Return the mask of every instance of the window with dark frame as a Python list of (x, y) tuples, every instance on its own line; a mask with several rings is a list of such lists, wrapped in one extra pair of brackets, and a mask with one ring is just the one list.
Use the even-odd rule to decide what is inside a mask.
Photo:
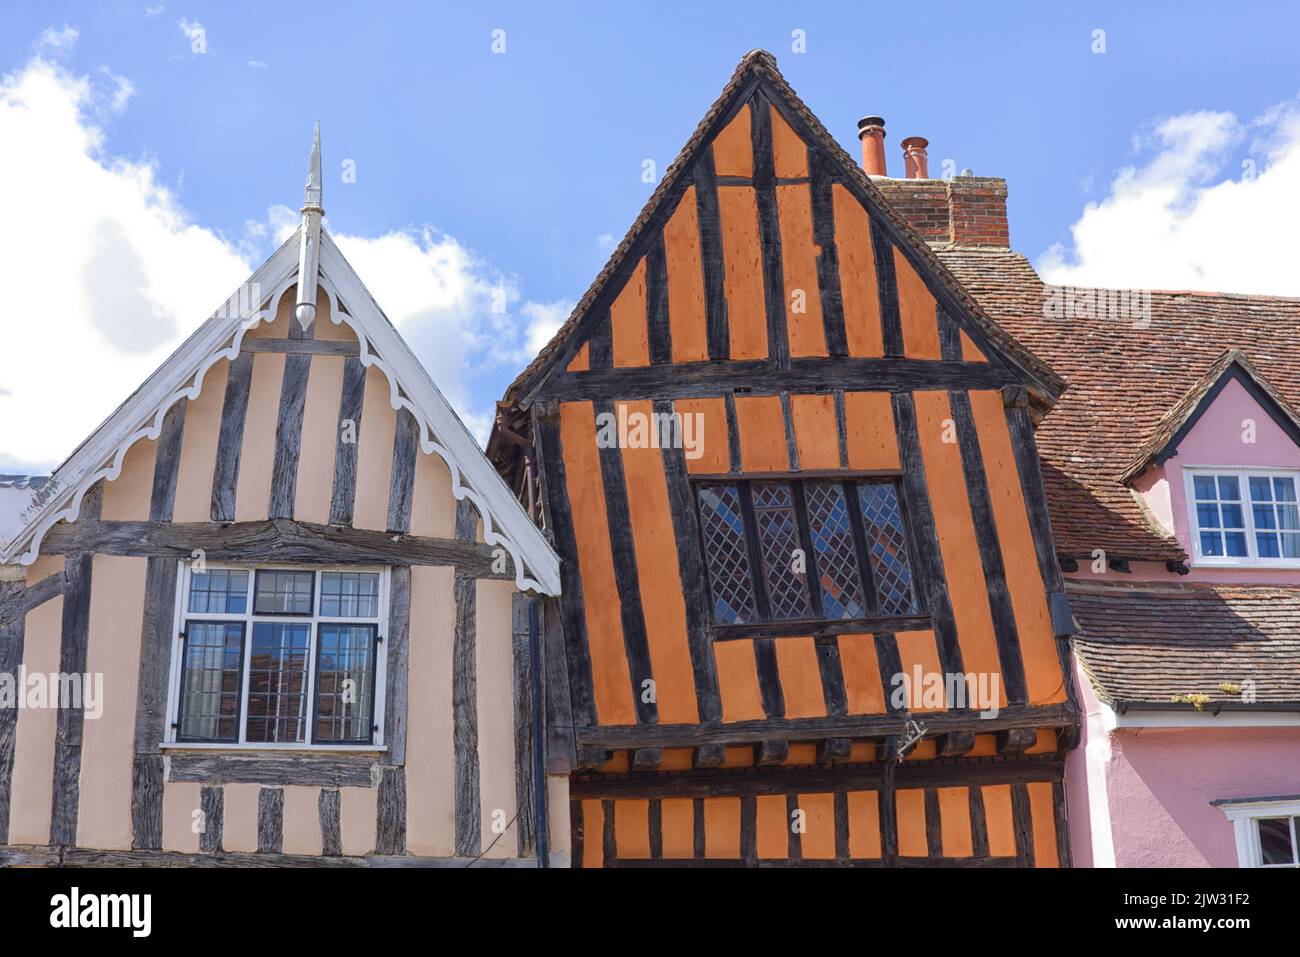
[(377, 669), (382, 575), (377, 571), (227, 568), (188, 571), (183, 607), (175, 730), (176, 741), (189, 743), (354, 745), (374, 743)]
[(864, 478), (701, 481), (694, 486), (712, 605), (713, 624), (720, 628), (800, 622), (827, 623), (923, 615), (909, 557), (909, 539), (897, 482), (892, 479)]

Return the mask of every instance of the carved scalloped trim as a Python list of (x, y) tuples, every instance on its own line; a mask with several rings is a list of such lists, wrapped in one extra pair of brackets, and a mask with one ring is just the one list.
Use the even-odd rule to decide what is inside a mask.
[[(496, 529), (491, 512), (481, 495), (470, 485), (463, 481), (458, 463), (438, 439), (425, 415), (406, 395), (395, 373), (373, 348), (371, 342), (325, 275), (319, 273), (318, 282), (330, 298), (330, 320), (334, 325), (346, 324), (356, 336), (360, 345), (359, 357), (364, 367), (376, 366), (385, 376), (390, 386), (390, 406), (396, 411), (406, 408), (414, 417), (419, 427), (420, 447), (424, 454), (437, 454), (448, 468), (454, 497), (458, 501), (468, 497), (482, 518), (484, 542), (488, 545), (504, 547), (509, 554), (516, 572), (515, 583), (520, 590), (545, 591), (528, 573), (516, 543)], [(36, 560), (45, 534), (59, 521), (76, 522), (85, 496), (100, 480), (114, 481), (119, 477), (126, 454), (135, 443), (145, 438), (156, 440), (160, 434), (166, 413), (179, 399), (198, 399), (206, 373), (222, 357), (232, 361), (238, 356), (245, 333), (263, 322), (273, 321), (278, 303), (284, 294), (298, 282), (296, 272), (283, 282), (252, 316), (241, 321), (228, 347), (216, 349), (200, 366), (188, 384), (170, 395), (155, 411), (149, 424), (131, 433), (111, 456), (111, 464), (94, 471), (77, 483), (69, 505), (41, 520), (27, 549), (18, 560), (25, 567)]]

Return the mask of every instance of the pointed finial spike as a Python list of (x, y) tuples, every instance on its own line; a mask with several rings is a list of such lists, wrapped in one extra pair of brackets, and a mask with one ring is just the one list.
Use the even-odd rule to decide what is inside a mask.
[(322, 186), (320, 132), (320, 123), (316, 120), (306, 185), (305, 207), (320, 207), (322, 200)]
[(322, 181), (320, 147), (320, 124), (316, 121), (305, 192), (305, 204), (301, 210), (303, 221), (300, 230), (300, 251), (298, 277), (298, 290), (295, 317), (304, 330), (308, 330), (315, 319), (321, 235), (321, 221), (324, 211), (321, 205), (322, 195)]

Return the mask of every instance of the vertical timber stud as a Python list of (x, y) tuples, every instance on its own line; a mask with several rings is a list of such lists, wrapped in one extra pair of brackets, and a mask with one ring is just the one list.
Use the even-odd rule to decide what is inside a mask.
[(708, 356), (711, 361), (729, 359), (730, 347), (728, 316), (725, 292), (725, 268), (723, 256), (719, 206), (712, 144), (708, 143), (701, 151), (693, 173), (697, 209), (705, 300)]
[[(707, 578), (701, 552), (697, 544), (701, 540), (696, 511), (686, 469), (684, 449), (675, 443), (665, 443), (661, 451), (679, 564), (680, 578), (686, 608), (688, 649), (691, 659), (698, 711), (701, 722), (720, 721), (722, 716), (718, 679), (709, 624), (711, 617)], [(656, 400), (653, 409), (656, 415), (674, 415), (673, 402), (666, 400)]]
[(406, 790), (404, 768), (400, 767), (385, 766), (381, 768), (377, 799), (376, 853), (386, 855), (404, 855), (406, 851)]
[[(8, 844), (8, 829), (10, 813), (17, 719), (20, 711), (14, 707), (0, 708), (0, 845)], [(23, 660), (25, 629), (25, 615), (20, 615), (6, 625), (0, 626), (0, 674), (17, 675)], [(23, 590), (24, 581), (0, 583), (0, 600)]]
[(1012, 793), (1013, 827), (1018, 859), (1021, 866), (1031, 868), (1035, 866), (1035, 854), (1031, 807), (1026, 784), (1016, 783), (1011, 786)]
[[(558, 630), (568, 670), (568, 683), (574, 723), (582, 727), (593, 727), (597, 720), (593, 690), (592, 668), (585, 620), (582, 581), (575, 561), (564, 561), (560, 567), (562, 596), (558, 601), (563, 627)], [(539, 437), (539, 473), (542, 478), (544, 499), (547, 503), (547, 523), (554, 535), (557, 550), (563, 555), (577, 555), (577, 548), (573, 522), (567, 491), (567, 482), (557, 408), (552, 402), (534, 403), (533, 425), (535, 434)], [(548, 651), (557, 643), (556, 629), (547, 627)]]
[(409, 566), (394, 566), (390, 573), (389, 623), (386, 638), (386, 676), (384, 742), (387, 749), (386, 763), (395, 766), (404, 766), (409, 711), (408, 690), (410, 603), (411, 593), (411, 570)]
[[(621, 449), (617, 446), (598, 449), (616, 585), (619, 599), (623, 635), (633, 698), (639, 723), (658, 723), (657, 695), (646, 692), (653, 687), (653, 674), (638, 571)], [(615, 416), (614, 402), (598, 401), (594, 405), (598, 420), (603, 415)]]
[(987, 857), (989, 853), (986, 812), (983, 796), (983, 788), (977, 783), (972, 783), (968, 790), (968, 800), (972, 839), (972, 853), (975, 858)]
[(892, 243), (874, 216), (869, 220), (877, 282), (882, 330), (883, 350), (886, 357), (904, 357), (904, 349), (900, 311)]
[(672, 362), (672, 347), (668, 308), (668, 279), (664, 235), (660, 230), (655, 232), (646, 255), (646, 314), (649, 358), (652, 364), (666, 364)]
[(320, 793), (318, 801), (318, 813), (320, 824), (323, 856), (340, 856), (342, 852), (340, 811), (341, 807), (340, 794), (337, 788), (323, 788)]
[(771, 122), (771, 107), (765, 92), (757, 90), (750, 101), (753, 154), (753, 182), (758, 215), (765, 297), (769, 359), (778, 368), (789, 368), (790, 363), (782, 255), (776, 194), (776, 183)]
[(220, 786), (205, 786), (201, 788), (200, 806), (201, 814), (200, 851), (207, 853), (217, 853), (222, 851), (224, 812), (224, 789)]
[(512, 597), (512, 633), (514, 752), (517, 852), (520, 857), (529, 857), (535, 852), (537, 823), (533, 795), (533, 759), (534, 739), (531, 660), (530, 637), (530, 605), (535, 600), (525, 593), (513, 592)]
[(235, 514), (235, 496), (240, 464), (243, 434), (251, 384), (254, 357), (252, 353), (242, 352), (230, 363), (223, 402), (212, 489), (211, 518), (213, 522), (233, 522)]
[(419, 453), (419, 425), (411, 411), (403, 406), (397, 413), (391, 471), (387, 525), (388, 531), (404, 534), (409, 533), (412, 510), (415, 472)]
[(818, 249), (816, 266), (827, 351), (831, 358), (848, 356), (847, 335), (844, 320), (838, 254), (835, 238), (835, 232), (832, 178), (827, 168), (828, 163), (820, 149), (808, 146), (808, 163), (810, 179), (813, 240)]
[(291, 354), (286, 357), (278, 412), (268, 512), (268, 518), (293, 518), (301, 443), (301, 434), (311, 360), (311, 356), (306, 354)]
[(343, 381), (340, 396), (338, 431), (336, 435), (335, 458), (329, 524), (339, 526), (351, 526), (355, 502), (357, 474), (357, 459), (363, 406), (366, 371), (359, 357), (351, 356), (345, 360)]
[(1066, 868), (1072, 867), (1066, 800), (1063, 782), (1058, 780), (1052, 783), (1052, 796), (1056, 843), (1060, 868)]
[[(84, 725), (84, 699), (65, 705), (59, 702), (53, 771), (50, 837), (49, 844), (54, 847), (76, 845), (81, 759)], [(85, 675), (87, 661), (93, 554), (74, 553), (65, 558), (65, 585), (60, 648), (60, 673), (64, 675)], [(103, 486), (102, 481), (87, 492), (81, 504), (80, 517), (90, 522), (99, 518), (102, 504)]]
[(914, 401), (911, 393), (894, 393), (892, 398), (899, 450), (905, 503), (915, 538), (914, 576), (931, 613), (941, 664), (947, 674), (965, 673), (958, 643), (956, 625), (947, 587), (944, 567), (928, 491), (925, 468), (920, 446)]
[(258, 853), (273, 854), (282, 853), (283, 843), (283, 789), (278, 787), (262, 787), (259, 792), (258, 813)]
[(951, 414), (954, 420), (968, 497), (989, 599), (989, 604), (1005, 691), (1009, 705), (1021, 705), (1027, 702), (1026, 682), (1014, 612), (1007, 584), (1004, 564), (983, 461), (968, 393), (954, 389), (949, 394)]
[[(161, 849), (162, 843), (163, 763), (160, 746), (166, 734), (167, 688), (173, 641), (173, 620), (178, 564), (174, 559), (152, 556), (147, 559), (145, 598), (140, 645), (132, 779), (132, 845), (134, 849)], [(172, 407), (165, 417), (157, 448), (149, 520), (156, 522), (170, 522), (173, 514), (186, 402)]]
[[(476, 857), (481, 853), (480, 773), (478, 751), (476, 657), (476, 580), (457, 571), (454, 581), (455, 618), (452, 684), (453, 731), (455, 759), (455, 827), (457, 856)], [(473, 542), (476, 537), (477, 514), (467, 497), (456, 504), (455, 536), (458, 541)]]

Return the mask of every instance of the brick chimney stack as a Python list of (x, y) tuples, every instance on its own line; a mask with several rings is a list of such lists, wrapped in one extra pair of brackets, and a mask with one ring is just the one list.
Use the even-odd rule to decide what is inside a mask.
[(862, 144), (862, 167), (869, 176), (882, 177), (887, 176), (884, 143), (885, 134), (884, 119), (878, 116), (866, 116), (858, 121), (858, 134)]

